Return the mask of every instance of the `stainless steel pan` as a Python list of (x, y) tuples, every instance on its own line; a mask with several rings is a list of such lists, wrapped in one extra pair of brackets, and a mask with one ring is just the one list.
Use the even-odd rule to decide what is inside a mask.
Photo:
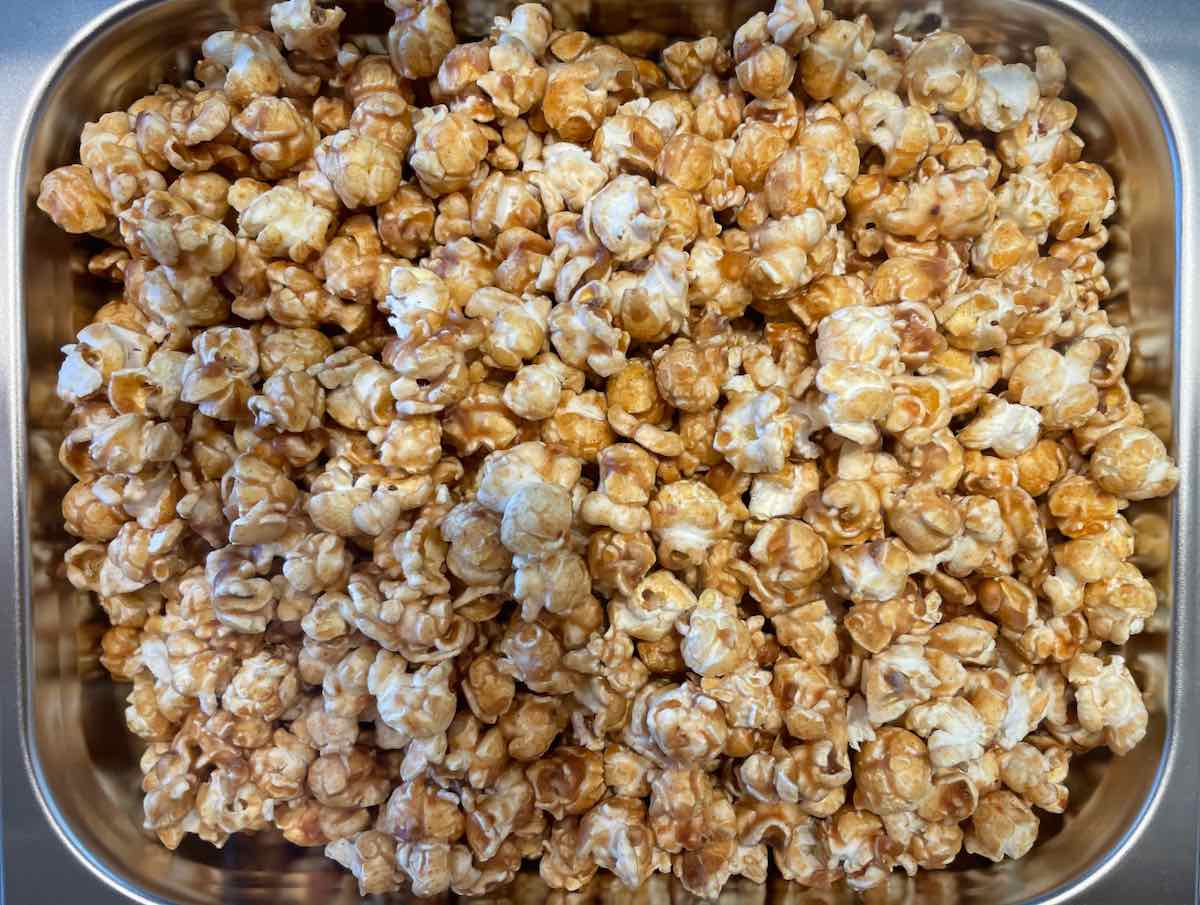
[[(3, 743), (3, 874), (13, 905), (67, 902), (259, 903), (310, 905), (356, 901), (352, 879), (319, 855), (263, 838), (233, 840), (222, 852), (196, 841), (171, 854), (141, 834), (137, 757), (121, 721), (122, 695), (94, 661), (103, 616), (63, 581), (60, 497), (67, 484), (54, 459), (63, 412), (53, 395), (59, 350), (100, 300), (82, 265), (87, 257), (32, 204), (42, 174), (75, 158), (81, 124), (185, 72), (203, 36), (234, 23), (261, 22), (268, 0), (134, 0), (105, 9), (99, 0), (30, 0), (7, 7), (0, 29), (1, 292), (6, 329), (0, 332), (0, 461), (8, 472), (0, 482), (0, 574), (10, 597), (0, 621), (0, 737)], [(1121, 205), (1109, 267), (1121, 292), (1114, 303), (1135, 328), (1135, 389), (1162, 413), (1173, 412), (1174, 447), (1184, 478), (1168, 511), (1173, 527), (1173, 563), (1154, 579), (1164, 602), (1154, 629), (1127, 650), (1146, 689), (1152, 716), (1147, 740), (1124, 759), (1089, 756), (1072, 768), (1071, 811), (1046, 829), (1044, 841), (1021, 862), (906, 878), (899, 875), (873, 902), (1006, 904), (1019, 902), (1180, 905), (1194, 900), (1197, 852), (1196, 809), (1200, 784), (1200, 644), (1193, 602), (1196, 591), (1196, 416), (1200, 360), (1196, 246), (1200, 193), (1200, 5), (1193, 0), (975, 0), (869, 0), (863, 4), (882, 27), (903, 10), (920, 28), (948, 24), (977, 45), (1009, 57), (1052, 42), (1067, 58), (1089, 156), (1103, 160), (1119, 181)], [(640, 27), (677, 33), (726, 32), (760, 7), (756, 0), (560, 0), (555, 16), (601, 33)], [(848, 898), (774, 883), (764, 889), (736, 884), (727, 897), (803, 904)], [(455, 21), (468, 34), (486, 28), (497, 3), (460, 0)], [(385, 10), (380, 5), (351, 14), (356, 28), (386, 30)], [(508, 898), (541, 900), (546, 894), (531, 882)]]

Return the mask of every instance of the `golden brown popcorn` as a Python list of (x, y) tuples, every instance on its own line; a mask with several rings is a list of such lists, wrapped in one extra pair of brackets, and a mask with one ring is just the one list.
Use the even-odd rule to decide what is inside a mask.
[(659, 544), (658, 551), (659, 561), (670, 569), (702, 564), (705, 552), (712, 543), (728, 534), (732, 525), (732, 515), (716, 493), (699, 481), (678, 481), (661, 488), (649, 505), (653, 533)]
[(474, 235), (485, 241), (494, 241), (501, 232), (517, 227), (532, 229), (538, 226), (542, 218), (542, 209), (536, 189), (526, 180), (495, 171), (474, 191), (471, 201), (471, 227)]
[(587, 564), (594, 591), (607, 598), (630, 596), (637, 585), (646, 575), (657, 559), (654, 544), (648, 532), (625, 534), (602, 528), (593, 532), (588, 541)]
[(481, 347), (489, 365), (515, 371), (540, 352), (546, 340), (547, 322), (551, 307), (550, 300), (543, 296), (529, 295), (521, 298), (498, 289), (486, 287), (475, 290), (464, 308), (466, 315), (486, 320), (487, 329), (486, 336)]
[(1145, 704), (1121, 656), (1112, 656), (1105, 661), (1093, 655), (1081, 653), (1064, 665), (1064, 674), (1074, 691), (1079, 723), (1084, 731), (1098, 735), (1117, 754), (1127, 753), (1146, 734), (1147, 714)]
[(949, 31), (879, 42), (867, 17), (840, 21), (817, 0), (781, 0), (721, 39), (672, 43), (640, 30), (602, 40), (554, 28), (548, 8), (521, 4), (472, 44), (456, 44), (445, 0), (394, 0), (387, 56), (339, 39), (343, 10), (287, 0), (271, 8), (274, 31), (225, 31), (206, 40), (193, 83), (165, 87), (85, 127), (78, 164), (48, 174), (38, 203), (61, 226), (115, 243), (88, 263), (89, 273), (124, 286), (65, 350), (57, 393), (71, 406), (59, 459), (77, 480), (62, 500), (67, 529), (83, 539), (63, 557), (68, 579), (96, 596), (113, 625), (100, 640), (101, 665), (134, 684), (125, 720), (150, 745), (143, 762), (146, 825), (171, 847), (191, 833), (214, 843), (273, 824), (294, 844), (321, 845), (371, 893), (484, 895), (534, 857), (550, 886), (577, 892), (604, 867), (595, 894), (671, 872), (690, 895), (714, 899), (735, 876), (762, 883), (770, 849), (784, 878), (864, 890), (903, 870), (944, 868), (962, 847), (993, 859), (1024, 854), (1038, 832), (1030, 807), (1063, 811), (1070, 753), (1106, 745), (1123, 754), (1146, 732), (1146, 708), (1123, 659), (1097, 656), (1105, 643), (1123, 644), (1154, 616), (1158, 592), (1139, 570), (1166, 562), (1161, 525), (1126, 504), (1170, 492), (1178, 481), (1161, 410), (1126, 386), (1158, 360), (1122, 310), (1098, 307), (1128, 276), (1105, 256), (1114, 180), (1083, 156), (1060, 54), (1040, 46), (1027, 66), (978, 53)]
[(300, 684), (294, 666), (284, 659), (265, 651), (244, 661), (222, 696), (222, 704), (225, 709), (237, 716), (251, 716), (270, 721), (278, 719), (291, 705), (299, 692)]
[(635, 278), (620, 286), (620, 295), (615, 298), (620, 323), (635, 342), (661, 342), (682, 329), (688, 312), (688, 254), (665, 244), (657, 246), (647, 268)]
[(594, 62), (582, 58), (576, 61), (552, 65), (549, 69), (542, 104), (542, 111), (546, 124), (564, 140), (570, 142), (585, 142), (590, 140), (604, 117), (607, 93), (600, 81), (600, 71)]
[(222, 221), (229, 209), (228, 198), (230, 182), (219, 174), (210, 172), (182, 173), (168, 188), (169, 193), (186, 202), (200, 215), (216, 221)]
[(120, 326), (114, 323), (94, 323), (79, 332), (76, 342), (63, 347), (64, 361), (60, 368), (56, 390), (59, 397), (65, 401), (72, 403), (100, 394), (109, 388), (111, 379), (119, 371), (144, 369), (150, 361), (153, 343), (149, 336)]
[(911, 184), (912, 188), (899, 194), (897, 208), (882, 215), (882, 224), (887, 231), (898, 236), (910, 236), (921, 242), (937, 238), (953, 240), (979, 237), (994, 219), (997, 202), (986, 180), (976, 167), (957, 172), (947, 172)]
[(393, 147), (366, 134), (348, 128), (324, 139), (316, 147), (314, 158), (318, 168), (331, 185), (344, 205), (351, 209), (383, 204), (395, 194), (401, 180), (402, 156)]
[(1070, 347), (1065, 355), (1050, 349), (1035, 348), (1021, 359), (1009, 376), (1009, 396), (1016, 401), (1040, 409), (1043, 423), (1049, 430), (1062, 430), (1082, 426), (1095, 411), (1099, 400), (1099, 392), (1089, 379), (1097, 349), (1089, 343), (1076, 343)]
[(887, 513), (888, 525), (916, 555), (937, 553), (949, 547), (962, 528), (962, 516), (946, 495), (930, 484), (916, 483), (905, 489)]
[(557, 304), (550, 310), (548, 319), (549, 337), (556, 352), (567, 365), (581, 369), (586, 368), (605, 378), (620, 371), (626, 364), (625, 354), (630, 342), (629, 334), (615, 325), (611, 293), (606, 284), (594, 281), (581, 286), (569, 302)]
[(588, 201), (584, 208), (583, 216), (590, 229), (617, 262), (631, 262), (648, 256), (658, 241), (665, 225), (654, 187), (644, 177), (633, 175), (620, 175), (608, 183)]
[(346, 14), (340, 7), (326, 8), (318, 7), (310, 0), (285, 0), (271, 6), (271, 28), (282, 40), (287, 50), (301, 52), (314, 59), (329, 59), (336, 55), (338, 48), (337, 32)]
[(521, 762), (530, 763), (538, 760), (550, 747), (558, 735), (568, 725), (569, 715), (561, 699), (534, 695), (521, 691), (512, 706), (500, 717), (498, 725), (507, 743), (509, 756)]
[(874, 38), (874, 29), (869, 19), (864, 15), (853, 21), (835, 19), (812, 33), (800, 51), (800, 77), (805, 91), (814, 99), (826, 100), (841, 92), (854, 70), (860, 67)]
[(931, 699), (938, 683), (922, 645), (905, 642), (893, 644), (864, 663), (862, 684), (865, 694), (869, 719), (877, 726), (897, 720), (915, 706)]
[(669, 857), (654, 846), (654, 834), (647, 823), (646, 807), (639, 799), (614, 797), (594, 806), (580, 821), (578, 829), (578, 851), (598, 865), (611, 871), (629, 888), (637, 888), (657, 870), (665, 870), (669, 865)]
[(1067, 806), (1068, 790), (1064, 782), (1068, 772), (1070, 753), (1066, 748), (1052, 747), (1042, 751), (1027, 743), (1021, 743), (999, 754), (1000, 774), (1002, 780), (1007, 787), (1024, 799), (1027, 804), (1038, 807), (1051, 813), (1062, 813)]
[(889, 176), (906, 176), (912, 174), (937, 140), (937, 130), (933, 119), (928, 112), (917, 106), (906, 106), (893, 91), (875, 90), (866, 95), (857, 107), (857, 133), (884, 153), (884, 172)]
[(333, 225), (333, 218), (328, 210), (316, 204), (306, 195), (297, 189), (281, 185), (265, 191), (238, 212), (239, 235), (254, 239), (261, 253), (268, 257), (286, 257), (299, 264), (323, 250)]
[(664, 136), (658, 125), (645, 115), (650, 105), (649, 99), (640, 99), (622, 107), (622, 111), (604, 120), (591, 140), (594, 159), (612, 176), (622, 172), (649, 177), (654, 174), (656, 163), (664, 144)]
[(648, 531), (652, 525), (646, 507), (655, 483), (657, 463), (653, 456), (634, 444), (620, 443), (601, 449), (597, 457), (600, 473), (600, 482), (596, 491), (585, 497), (579, 512), (581, 518), (589, 524), (608, 527), (625, 534)]
[[(767, 13), (758, 13), (741, 26), (733, 38), (733, 54), (736, 75), (741, 88), (759, 99), (771, 98), (787, 91), (796, 72), (796, 63), (786, 47), (774, 43)], [(777, 27), (781, 27), (777, 18)]]
[(809, 495), (804, 503), (804, 519), (830, 546), (843, 546), (862, 542), (876, 537), (882, 528), (881, 503), (878, 492), (868, 481), (836, 479), (826, 484), (824, 488)]
[(977, 93), (971, 106), (962, 111), (964, 123), (980, 126), (992, 132), (1000, 132), (1015, 127), (1038, 103), (1040, 94), (1038, 83), (1033, 71), (1023, 63), (1005, 64), (993, 57), (983, 56), (973, 62), (977, 79)]
[(445, 662), (422, 666), (411, 672), (406, 672), (406, 662), (397, 655), (381, 649), (371, 667), (368, 682), (370, 693), (375, 696), (380, 718), (387, 726), (405, 738), (416, 739), (428, 738), (445, 731), (453, 718), (455, 709), (455, 695), (450, 683), (455, 671), (451, 662)]
[(887, 726), (877, 731), (876, 738), (865, 743), (854, 758), (855, 804), (881, 815), (885, 815), (915, 810), (930, 791), (931, 783), (930, 759), (924, 743), (915, 735), (903, 729)]
[(1100, 229), (1102, 222), (1116, 211), (1115, 192), (1111, 176), (1101, 167), (1093, 163), (1080, 162), (1066, 164), (1057, 170), (1050, 179), (1050, 187), (1058, 198), (1059, 214), (1051, 228), (1057, 240), (1069, 240)]
[(527, 484), (543, 481), (556, 484), (565, 489), (573, 488), (579, 479), (581, 464), (578, 460), (551, 449), (539, 441), (529, 441), (505, 450), (492, 453), (484, 460), (479, 476), (476, 494), (479, 503), (496, 513), (503, 514), (513, 494)]
[[(530, 36), (529, 29), (520, 28), (516, 30), (502, 29), (496, 41), (488, 50), (490, 69), (477, 80), (478, 87), (485, 92), (500, 116), (515, 117), (525, 113), (543, 99), (548, 79), (547, 71), (537, 63), (538, 49), (543, 46), (540, 35), (549, 33), (548, 17), (544, 8), (533, 4), (524, 4), (524, 8), (541, 11), (537, 14), (523, 15), (524, 21), (539, 20), (536, 38)], [(532, 50), (525, 38), (533, 44)]]
[(292, 100), (287, 98), (257, 97), (229, 121), (235, 131), (249, 143), (250, 154), (260, 163), (262, 176), (269, 179), (277, 179), (297, 170), (312, 154), (321, 138), (313, 122), (304, 115)]
[(802, 214), (768, 220), (751, 231), (751, 250), (753, 254), (747, 273), (747, 283), (755, 298), (769, 301), (782, 300), (794, 295), (815, 277), (826, 269), (833, 252), (832, 242), (828, 240), (826, 219), (816, 209), (807, 209)]
[(96, 185), (87, 167), (78, 164), (56, 168), (43, 178), (36, 204), (64, 231), (74, 234), (86, 233), (101, 234), (111, 232), (116, 224), (109, 199)]
[(387, 833), (370, 830), (347, 837), (337, 839), (327, 844), (324, 850), (325, 855), (351, 872), (357, 880), (360, 895), (364, 896), (394, 892), (399, 889), (400, 875), (395, 862), (395, 840)]
[(281, 53), (279, 39), (269, 31), (227, 31), (216, 33), (207, 38), (202, 45), (203, 62), (224, 69), (223, 89), (229, 100), (242, 107), (259, 95), (275, 95), (281, 92), (288, 97), (299, 98), (313, 96), (319, 91), (320, 79), (317, 75), (303, 76), (291, 68)]
[(535, 806), (550, 813), (558, 821), (569, 815), (580, 815), (591, 809), (603, 796), (605, 789), (604, 758), (599, 754), (580, 747), (561, 746), (552, 755), (526, 767), (526, 775), (533, 790)]
[(167, 184), (161, 173), (155, 170), (140, 152), (133, 131), (137, 121), (125, 113), (113, 112), (101, 116), (98, 121), (84, 125), (80, 139), (80, 161), (90, 172), (92, 179), (85, 182), (77, 171), (61, 172), (64, 178), (69, 172), (71, 188), (86, 190), (89, 183), (109, 200), (113, 214), (125, 210), (137, 199), (153, 191), (165, 189)]
[(456, 42), (452, 28), (449, 6), (442, 0), (390, 0), (388, 7), (396, 14), (396, 19), (387, 36), (388, 51), (395, 70), (405, 79), (429, 78), (435, 74), (443, 59)]
[(1139, 500), (1162, 496), (1171, 492), (1178, 483), (1179, 473), (1167, 453), (1161, 439), (1152, 432), (1143, 428), (1129, 426), (1110, 431), (1098, 440), (1093, 450), (1090, 467), (1092, 476), (1103, 489), (1124, 499)]
[(682, 637), (680, 648), (683, 660), (689, 669), (702, 676), (721, 676), (732, 672), (750, 659), (754, 634), (762, 627), (763, 617), (757, 616), (747, 620), (742, 618), (734, 602), (713, 590), (706, 590), (700, 595), (696, 605), (680, 619), (677, 629)]
[(390, 388), (396, 377), (395, 372), (383, 366), (379, 362), (350, 346), (333, 354), (322, 363), (312, 366), (309, 370), (327, 391), (326, 401), (328, 414), (339, 424), (355, 430), (367, 430), (378, 425), (387, 424), (391, 419), (395, 401)]
[(426, 192), (435, 197), (451, 193), (466, 187), (474, 177), (487, 152), (488, 138), (483, 129), (463, 113), (450, 111), (444, 105), (421, 109), (419, 116), (414, 116), (415, 139), (409, 155), (409, 162)]
[(755, 565), (753, 569), (735, 566), (741, 578), (746, 581), (752, 594), (763, 605), (781, 598), (790, 602), (806, 599), (802, 596), (824, 574), (828, 566), (827, 546), (824, 540), (806, 524), (795, 519), (772, 518), (759, 530), (749, 551)]
[(902, 542), (893, 537), (844, 547), (837, 547), (830, 551), (829, 558), (841, 592), (857, 603), (866, 600), (882, 601), (891, 599), (899, 595), (905, 585), (908, 575), (915, 565), (912, 554)]
[(1023, 857), (1035, 842), (1038, 829), (1038, 819), (1027, 804), (1019, 797), (1008, 791), (993, 791), (982, 797), (971, 819), (971, 825), (964, 838), (964, 848), (969, 852), (983, 856), (994, 862), (1002, 861), (1005, 857), (1016, 858)]
[(402, 258), (416, 259), (431, 245), (434, 225), (435, 211), (433, 203), (416, 187), (406, 184), (400, 184), (392, 196), (380, 205), (376, 210), (379, 236), (388, 250)]
[(182, 401), (196, 404), (199, 410), (207, 416), (229, 421), (243, 419), (246, 415), (248, 401), (253, 391), (250, 384), (257, 376), (259, 360), (256, 344), (250, 332), (239, 328), (215, 327), (200, 333), (193, 342), (194, 354), (188, 358), (183, 370), (180, 397)]
[[(538, 191), (542, 205), (548, 215), (566, 211), (580, 213), (589, 199), (607, 182), (608, 176), (604, 167), (593, 161), (586, 149), (567, 140), (545, 146), (542, 152), (542, 159), (533, 166), (527, 165), (526, 169), (532, 169), (528, 180)], [(548, 233), (553, 239), (556, 231), (549, 228)]]
[(943, 110), (950, 113), (961, 113), (973, 105), (980, 91), (979, 76), (974, 64), (974, 52), (962, 37), (951, 32), (937, 31), (923, 39), (909, 54), (905, 62), (909, 102), (933, 113)]
[(715, 762), (727, 740), (728, 728), (723, 712), (718, 702), (701, 692), (698, 686), (689, 683), (675, 685), (660, 680), (648, 683), (640, 690), (632, 703), (628, 725), (625, 730), (624, 741), (633, 749), (655, 761), (680, 766), (696, 764), (703, 765)]

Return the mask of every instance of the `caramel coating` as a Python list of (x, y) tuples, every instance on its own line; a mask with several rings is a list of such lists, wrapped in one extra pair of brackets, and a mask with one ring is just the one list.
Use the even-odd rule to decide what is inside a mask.
[(1171, 494), (1179, 481), (1163, 406), (1144, 395), (1149, 333), (1108, 296), (1126, 291), (1115, 178), (1085, 153), (1063, 59), (1052, 46), (1002, 61), (947, 31), (877, 36), (870, 18), (840, 19), (824, 0), (779, 0), (721, 38), (675, 41), (640, 29), (606, 38), (555, 28), (571, 10), (518, 3), (460, 44), (447, 0), (386, 0), (395, 18), (385, 37), (343, 33), (347, 11), (315, 0), (280, 0), (269, 8), (270, 27), (210, 35), (191, 76), (83, 126), (77, 161), (45, 174), (36, 204), (63, 230), (109, 246), (83, 256), (106, 301), (64, 349), (56, 392), (68, 408), (58, 460), (74, 479), (62, 497), (65, 575), (109, 616), (97, 659), (128, 690), (124, 721), (143, 742), (144, 827), (171, 849), (191, 834), (220, 847), (235, 833), (276, 832), (345, 866), (365, 895), (484, 896), (506, 884), (526, 899), (529, 859), (558, 898), (630, 886), (666, 902), (666, 877), (706, 902), (779, 876), (820, 889), (887, 886), (891, 872), (945, 869), (962, 851), (997, 861), (1029, 852), (1041, 814), (1067, 810), (1072, 756), (1102, 746), (1124, 755), (1147, 734), (1151, 714), (1119, 646), (1159, 625), (1160, 576), (1171, 555), (1168, 525), (1142, 502)]

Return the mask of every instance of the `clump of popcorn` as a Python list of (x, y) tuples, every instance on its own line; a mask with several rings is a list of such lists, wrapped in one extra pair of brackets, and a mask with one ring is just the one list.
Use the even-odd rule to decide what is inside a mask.
[(818, 0), (780, 0), (722, 40), (674, 41), (636, 32), (612, 41), (556, 27), (547, 7), (519, 4), (471, 44), (458, 42), (445, 0), (387, 0), (396, 20), (385, 37), (342, 39), (343, 9), (291, 0), (270, 7), (271, 30), (223, 31), (205, 41), (193, 75), (84, 126), (78, 161), (45, 175), (36, 204), (63, 230), (106, 243), (87, 270), (121, 290), (65, 348), (57, 392), (69, 408), (59, 460), (76, 481), (63, 498), (67, 577), (109, 615), (98, 660), (127, 691), (126, 725), (143, 740), (144, 826), (172, 849), (191, 833), (220, 847), (232, 834), (274, 831), (345, 866), (363, 894), (478, 895), (515, 881), (526, 859), (556, 891), (678, 883), (691, 895), (714, 899), (729, 882), (763, 884), (770, 868), (807, 886), (877, 887), (895, 870), (944, 869), (963, 851), (996, 861), (1023, 856), (1036, 841), (1041, 814), (1066, 810), (1071, 756), (1103, 745), (1122, 756), (1146, 735), (1149, 712), (1120, 646), (1153, 624), (1159, 593), (1147, 574), (1170, 558), (1164, 521), (1138, 505), (1177, 486), (1161, 412), (1144, 410), (1123, 376), (1137, 344), (1102, 258), (1119, 187), (1100, 164), (1084, 159), (1061, 56), (1048, 46), (1017, 62), (978, 53), (951, 31), (881, 42), (868, 18), (838, 19)]

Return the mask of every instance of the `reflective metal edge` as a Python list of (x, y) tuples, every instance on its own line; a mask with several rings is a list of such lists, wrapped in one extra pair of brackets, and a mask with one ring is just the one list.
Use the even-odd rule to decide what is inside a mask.
[[(1175, 448), (1184, 477), (1174, 507), (1175, 611), (1169, 639), (1173, 649), (1168, 694), (1169, 722), (1156, 782), (1138, 817), (1111, 852), (1079, 878), (1034, 900), (1042, 905), (1142, 900), (1167, 905), (1195, 900), (1197, 841), (1196, 811), (1200, 790), (1200, 657), (1200, 633), (1190, 597), (1196, 578), (1196, 555), (1190, 540), (1200, 532), (1200, 521), (1193, 499), (1197, 480), (1198, 316), (1196, 233), (1200, 205), (1196, 169), (1200, 151), (1200, 106), (1194, 96), (1200, 85), (1200, 6), (1190, 0), (1094, 0), (1088, 4), (1067, 0), (1044, 0), (1043, 5), (1078, 16), (1116, 39), (1162, 103), (1167, 132), (1175, 141), (1177, 218), (1176, 255), (1178, 274), (1174, 346)], [(9, 607), (0, 618), (0, 801), (4, 883), (15, 903), (165, 901), (134, 892), (79, 844), (49, 796), (26, 731), (29, 690), (24, 681), (30, 640), (21, 602), (29, 595), (26, 477), (26, 366), (25, 327), (18, 268), (23, 256), (21, 221), (30, 198), (22, 181), (21, 151), (35, 111), (31, 108), (81, 41), (102, 21), (114, 21), (160, 0), (135, 0), (110, 7), (97, 0), (46, 0), (8, 12), (0, 37), (0, 206), (6, 227), (0, 240), (0, 302), (7, 317), (0, 339), (0, 423), (7, 427), (8, 482), (0, 482), (0, 509), (10, 516), (0, 528), (0, 573), (11, 592)]]

